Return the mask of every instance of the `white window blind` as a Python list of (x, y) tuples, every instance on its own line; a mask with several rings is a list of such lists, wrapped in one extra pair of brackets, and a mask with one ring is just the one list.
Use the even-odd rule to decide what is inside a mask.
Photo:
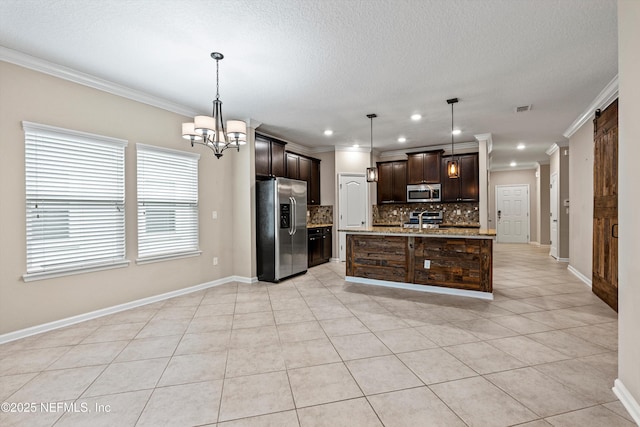
[(128, 141), (28, 122), (22, 122), (25, 138), (27, 272), (23, 277), (25, 281), (99, 268), (106, 268), (128, 265), (125, 259), (124, 168), (124, 150)]
[(198, 154), (166, 149), (137, 143), (138, 251), (138, 261), (154, 260), (199, 254), (198, 227)]

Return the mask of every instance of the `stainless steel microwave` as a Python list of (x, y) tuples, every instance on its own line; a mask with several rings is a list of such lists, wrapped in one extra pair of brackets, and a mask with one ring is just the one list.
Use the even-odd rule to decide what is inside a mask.
[(407, 202), (441, 202), (441, 184), (419, 184), (417, 185), (407, 185)]

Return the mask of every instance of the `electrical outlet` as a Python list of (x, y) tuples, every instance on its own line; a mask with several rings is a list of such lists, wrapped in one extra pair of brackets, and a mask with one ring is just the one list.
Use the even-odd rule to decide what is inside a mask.
[(212, 211), (212, 219), (214, 220), (218, 219), (218, 215), (217, 211)]
[(216, 266), (218, 265), (218, 257), (213, 257), (213, 265)]
[(424, 268), (426, 269), (430, 269), (431, 261), (429, 260), (424, 260)]
[(459, 209), (457, 209), (456, 214), (459, 215), (461, 214), (461, 210)]

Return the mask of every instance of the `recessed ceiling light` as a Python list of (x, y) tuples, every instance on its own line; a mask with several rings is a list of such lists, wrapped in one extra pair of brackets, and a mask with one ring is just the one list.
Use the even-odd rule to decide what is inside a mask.
[(324, 131), (324, 135), (326, 136), (330, 136), (333, 135), (333, 131), (329, 129), (328, 129)]
[(452, 132), (453, 135), (457, 135), (461, 134), (461, 130), (459, 129), (454, 129)]
[(423, 117), (419, 114), (414, 114), (411, 116), (411, 120), (416, 121), (420, 120)]
[(404, 137), (399, 137), (397, 141), (400, 143), (404, 143), (406, 142), (406, 138)]
[(511, 167), (514, 167), (518, 164), (514, 161), (512, 161), (510, 164)]
[(355, 148), (359, 148), (359, 144), (354, 144), (353, 147)]
[(523, 143), (521, 143), (517, 145), (517, 149), (520, 150), (524, 150), (525, 148), (525, 144)]

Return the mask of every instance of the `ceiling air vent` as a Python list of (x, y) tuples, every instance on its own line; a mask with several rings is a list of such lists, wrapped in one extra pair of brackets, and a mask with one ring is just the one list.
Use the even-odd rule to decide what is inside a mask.
[(526, 112), (531, 110), (532, 106), (531, 104), (529, 105), (528, 105), (516, 107), (515, 112), (518, 113)]

